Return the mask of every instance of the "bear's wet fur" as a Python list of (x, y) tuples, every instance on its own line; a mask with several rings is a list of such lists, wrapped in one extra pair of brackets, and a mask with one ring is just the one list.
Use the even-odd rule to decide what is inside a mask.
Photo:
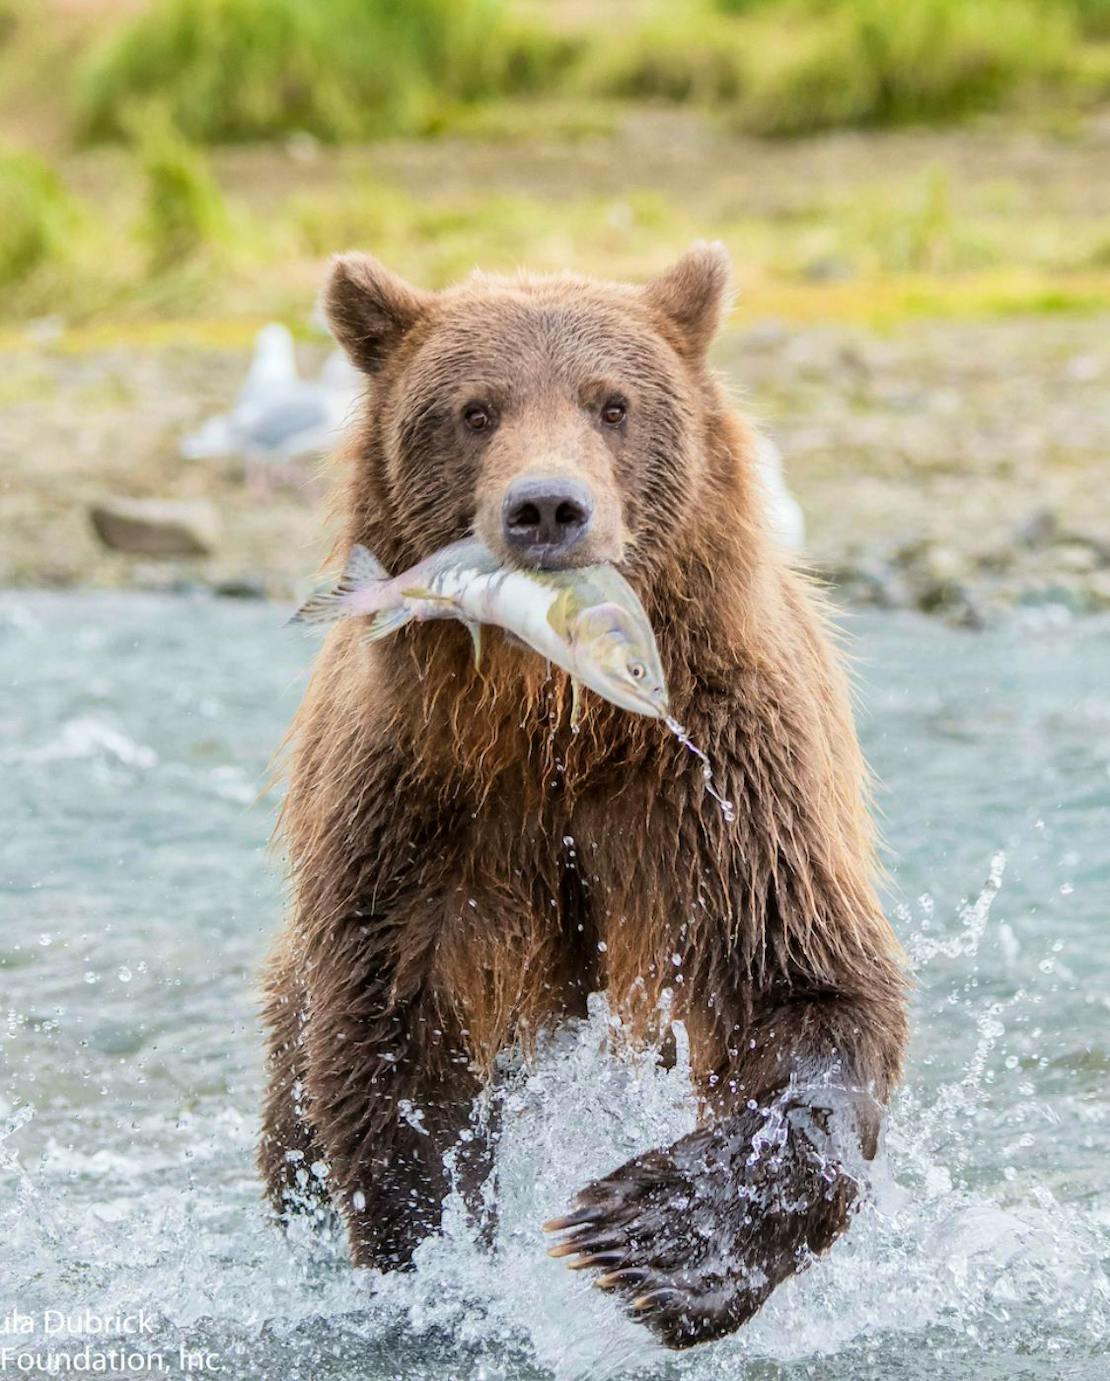
[(581, 480), (595, 498), (595, 529), (574, 560), (615, 560), (639, 593), (656, 630), (676, 716), (711, 759), (715, 781), (735, 806), (731, 818), (708, 793), (698, 765), (661, 725), (587, 695), (584, 720), (572, 733), (567, 678), (492, 629), (477, 668), (465, 627), (453, 622), (415, 625), (370, 648), (356, 619), (331, 631), (292, 729), (282, 827), (294, 898), (268, 973), (269, 1083), (259, 1162), (275, 1207), (289, 1212), (315, 1181), (306, 1166), (326, 1163), (326, 1197), (343, 1216), (357, 1264), (400, 1269), (439, 1223), (452, 1147), (470, 1189), (488, 1174), (490, 1133), (472, 1115), (499, 1053), (584, 1010), (588, 993), (604, 989), (628, 1041), (659, 1041), (662, 1011), (686, 1023), (702, 1127), (588, 1185), (559, 1222), (556, 1252), (588, 1270), (668, 1346), (682, 1347), (731, 1332), (846, 1227), (876, 1149), (879, 1114), (898, 1078), (907, 1031), (901, 954), (876, 898), (874, 844), (846, 680), (816, 592), (775, 547), (766, 531), (750, 436), (705, 360), (726, 299), (728, 263), (719, 247), (697, 246), (644, 288), (569, 277), (475, 277), (441, 294), (419, 292), (360, 254), (337, 259), (324, 300), (335, 334), (367, 378), (365, 408), (344, 457), (337, 559), (359, 541), (397, 572), (472, 529), (500, 550), (499, 510), (514, 476), (539, 469)]

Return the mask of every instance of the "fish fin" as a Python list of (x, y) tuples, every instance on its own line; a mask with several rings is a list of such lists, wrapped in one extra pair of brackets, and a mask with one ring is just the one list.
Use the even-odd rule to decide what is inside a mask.
[(368, 644), (384, 639), (413, 620), (414, 614), (405, 605), (379, 612), (371, 619), (363, 639)]
[(352, 548), (343, 575), (344, 582), (363, 584), (373, 580), (385, 580), (390, 578), (384, 566), (368, 548), (361, 544), (354, 544)]
[(547, 620), (558, 636), (568, 643), (573, 643), (575, 639), (575, 616), (579, 611), (573, 588), (569, 586), (559, 592), (549, 606), (547, 613)]
[(337, 621), (348, 613), (351, 596), (359, 589), (370, 583), (387, 580), (389, 575), (376, 557), (364, 546), (356, 543), (351, 549), (343, 572), (333, 587), (319, 591), (308, 598), (288, 621), (292, 624), (325, 625)]
[(482, 627), (479, 621), (466, 620), (466, 626), (472, 641), (474, 653), (474, 662), (475, 668), (480, 668), (482, 647)]
[(583, 698), (583, 688), (580, 682), (572, 676), (571, 680), (572, 698), (570, 724), (572, 731), (577, 733), (581, 718)]

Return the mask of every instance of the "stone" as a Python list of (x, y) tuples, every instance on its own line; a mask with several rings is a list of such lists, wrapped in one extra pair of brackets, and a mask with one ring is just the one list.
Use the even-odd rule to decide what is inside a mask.
[(204, 501), (177, 501), (112, 497), (90, 504), (89, 514), (92, 525), (101, 542), (110, 549), (130, 554), (161, 558), (172, 558), (208, 555), (217, 543), (219, 532), (219, 517), (213, 505)]
[(920, 571), (927, 581), (937, 584), (955, 584), (965, 579), (969, 572), (969, 561), (963, 554), (954, 548), (939, 544), (930, 544), (922, 551), (919, 563)]
[(817, 577), (834, 589), (838, 600), (846, 605), (896, 609), (911, 607), (913, 602), (899, 572), (882, 562), (860, 558), (845, 562), (832, 564), (815, 564), (812, 569)]
[(266, 586), (262, 580), (247, 576), (237, 576), (219, 580), (212, 587), (214, 594), (222, 598), (244, 600), (265, 600), (267, 596)]
[(1089, 577), (1085, 584), (1085, 591), (1090, 609), (1097, 612), (1104, 612), (1110, 610), (1110, 571), (1100, 571)]
[(1021, 524), (1015, 533), (1015, 540), (1019, 545), (1032, 549), (1042, 548), (1052, 543), (1059, 530), (1059, 518), (1053, 509), (1045, 507), (1033, 511)]
[(1061, 570), (1076, 574), (1084, 574), (1095, 570), (1100, 564), (1100, 555), (1098, 549), (1092, 544), (1070, 541), (1056, 546), (1054, 557)]

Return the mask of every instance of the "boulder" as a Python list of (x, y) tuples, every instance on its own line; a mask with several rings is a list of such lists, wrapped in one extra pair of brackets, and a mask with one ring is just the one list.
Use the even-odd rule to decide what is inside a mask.
[(93, 527), (102, 543), (108, 548), (130, 554), (162, 558), (201, 556), (209, 554), (218, 540), (219, 520), (215, 507), (204, 501), (178, 501), (120, 498), (107, 498), (92, 504), (89, 511)]

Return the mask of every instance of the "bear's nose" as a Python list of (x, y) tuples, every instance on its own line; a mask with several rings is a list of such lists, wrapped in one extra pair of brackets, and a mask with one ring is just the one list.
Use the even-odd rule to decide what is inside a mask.
[(587, 489), (579, 482), (563, 477), (534, 477), (516, 480), (505, 495), (502, 511), (503, 536), (510, 549), (533, 565), (543, 566), (557, 563), (581, 540), (588, 530), (594, 504)]

